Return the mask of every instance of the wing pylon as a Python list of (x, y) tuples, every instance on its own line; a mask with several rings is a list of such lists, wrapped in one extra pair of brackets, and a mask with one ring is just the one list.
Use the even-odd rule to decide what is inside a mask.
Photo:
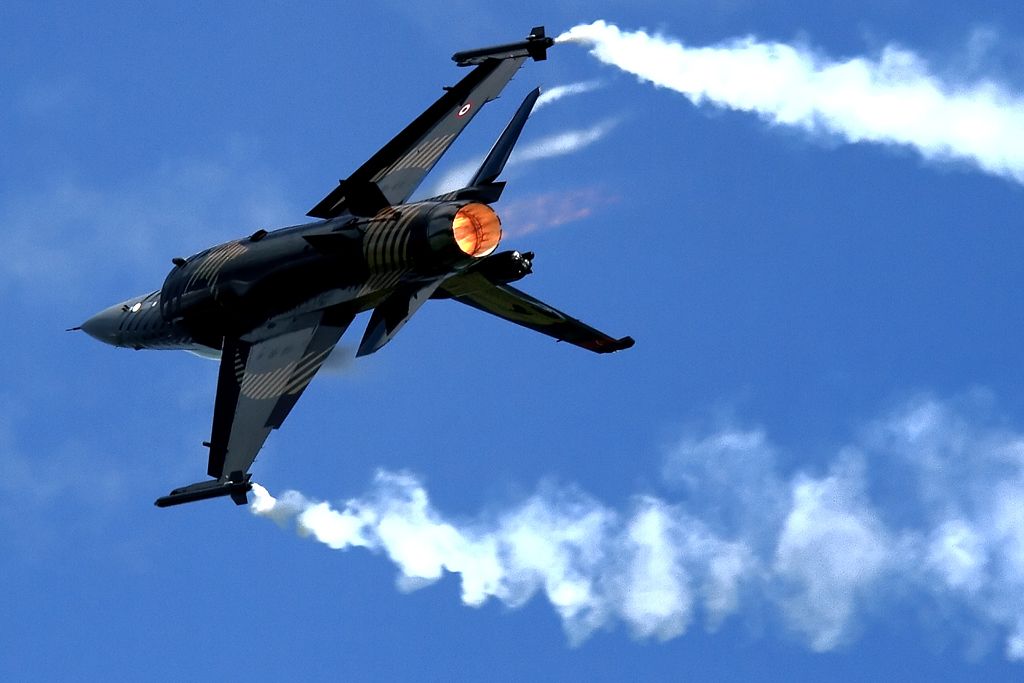
[(451, 57), (459, 66), (478, 65), (489, 59), (502, 59), (530, 57), (537, 61), (546, 60), (548, 48), (554, 45), (554, 39), (546, 36), (544, 26), (533, 27), (525, 40), (518, 42), (457, 52)]

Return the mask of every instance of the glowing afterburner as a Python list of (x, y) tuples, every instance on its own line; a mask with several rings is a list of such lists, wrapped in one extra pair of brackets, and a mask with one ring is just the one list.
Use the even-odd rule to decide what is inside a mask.
[(475, 257), (483, 257), (492, 253), (498, 245), (502, 236), (500, 217), (488, 206), (480, 203), (471, 203), (462, 207), (456, 214), (453, 220), (452, 229), (456, 242), (461, 250), (467, 255)]

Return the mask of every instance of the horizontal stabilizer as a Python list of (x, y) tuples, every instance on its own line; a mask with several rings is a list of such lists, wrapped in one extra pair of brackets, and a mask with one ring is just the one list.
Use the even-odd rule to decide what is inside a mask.
[(226, 496), (230, 496), (237, 505), (243, 505), (247, 503), (247, 492), (251, 490), (250, 473), (243, 476), (236, 477), (237, 481), (228, 480), (226, 481), (218, 480), (201, 482), (172, 490), (168, 495), (157, 499), (154, 504), (158, 507), (168, 507), (196, 501)]
[(530, 57), (537, 61), (546, 60), (548, 48), (554, 45), (554, 38), (546, 37), (544, 26), (539, 26), (532, 29), (529, 36), (523, 41), (457, 52), (451, 58), (460, 66), (465, 66), (481, 64), (488, 59), (506, 59), (520, 57)]
[[(488, 276), (493, 277), (498, 274), (475, 270), (448, 278), (440, 290), (441, 296), (448, 296), (460, 302), (527, 328), (596, 353), (610, 353), (630, 348), (636, 343), (631, 337), (614, 338), (506, 284), (495, 284)], [(506, 266), (514, 265), (518, 258), (507, 259), (504, 267), (495, 270), (516, 276), (515, 270), (509, 271)], [(505, 277), (498, 277), (499, 283)]]

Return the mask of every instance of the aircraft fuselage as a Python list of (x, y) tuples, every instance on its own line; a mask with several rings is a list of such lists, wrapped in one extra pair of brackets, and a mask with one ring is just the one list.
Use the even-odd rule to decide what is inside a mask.
[[(400, 283), (419, 278), (429, 280), (458, 272), (491, 254), (501, 239), (500, 222), (488, 205), (463, 200), (422, 202), (387, 208), (370, 217), (345, 216), (271, 231), (260, 230), (249, 236), (218, 245), (185, 259), (176, 259), (160, 290), (132, 298), (101, 311), (81, 325), (84, 331), (107, 344), (138, 349), (182, 349), (211, 355), (219, 351), (224, 335), (238, 335), (253, 341), (275, 332), (279, 318), (291, 318), (345, 303), (356, 313), (374, 308)], [(509, 272), (503, 281), (513, 281), (526, 273)]]
[(494, 252), (501, 239), (501, 223), (489, 205), (499, 200), (506, 183), (497, 181), (541, 92), (537, 87), (526, 96), (466, 187), (423, 201), (407, 203), (414, 191), (482, 106), (497, 97), (526, 59), (543, 60), (554, 41), (536, 26), (524, 41), (456, 53), (455, 62), (473, 69), (318, 202), (307, 214), (318, 221), (272, 231), (263, 230), (210, 248), (188, 258), (173, 258), (174, 266), (159, 289), (109, 307), (77, 328), (110, 345), (140, 349), (183, 349), (220, 358), (207, 459), (208, 480), (177, 488), (155, 502), (161, 507), (226, 496), (242, 505), (250, 488), (251, 467), (270, 432), (281, 425), (359, 312), (372, 309), (356, 356), (370, 355), (386, 345), (429, 298), (448, 298), (523, 327), (596, 353), (611, 353), (632, 347), (632, 337), (614, 338), (507, 284), (532, 272), (532, 253)]

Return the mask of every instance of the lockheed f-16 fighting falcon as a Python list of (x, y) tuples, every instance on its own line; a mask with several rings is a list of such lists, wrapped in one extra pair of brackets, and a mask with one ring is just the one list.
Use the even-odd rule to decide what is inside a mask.
[(385, 346), (427, 299), (451, 299), (600, 354), (632, 347), (631, 337), (613, 338), (508, 285), (532, 272), (532, 252), (495, 251), (502, 236), (501, 223), (491, 205), (499, 199), (506, 183), (497, 181), (541, 91), (530, 91), (466, 187), (422, 201), (408, 202), (415, 189), (485, 103), (497, 98), (526, 59), (544, 60), (554, 41), (538, 26), (521, 42), (455, 53), (455, 63), (474, 68), (307, 213), (317, 221), (271, 231), (262, 230), (183, 259), (178, 257), (160, 289), (106, 308), (77, 328), (108, 344), (136, 349), (180, 349), (221, 356), (211, 436), (204, 446), (209, 449), (208, 474), (212, 479), (173, 490), (155, 503), (161, 507), (226, 495), (243, 505), (251, 488), (249, 469), (272, 429), (278, 429), (357, 313), (373, 310), (356, 355), (365, 356)]

